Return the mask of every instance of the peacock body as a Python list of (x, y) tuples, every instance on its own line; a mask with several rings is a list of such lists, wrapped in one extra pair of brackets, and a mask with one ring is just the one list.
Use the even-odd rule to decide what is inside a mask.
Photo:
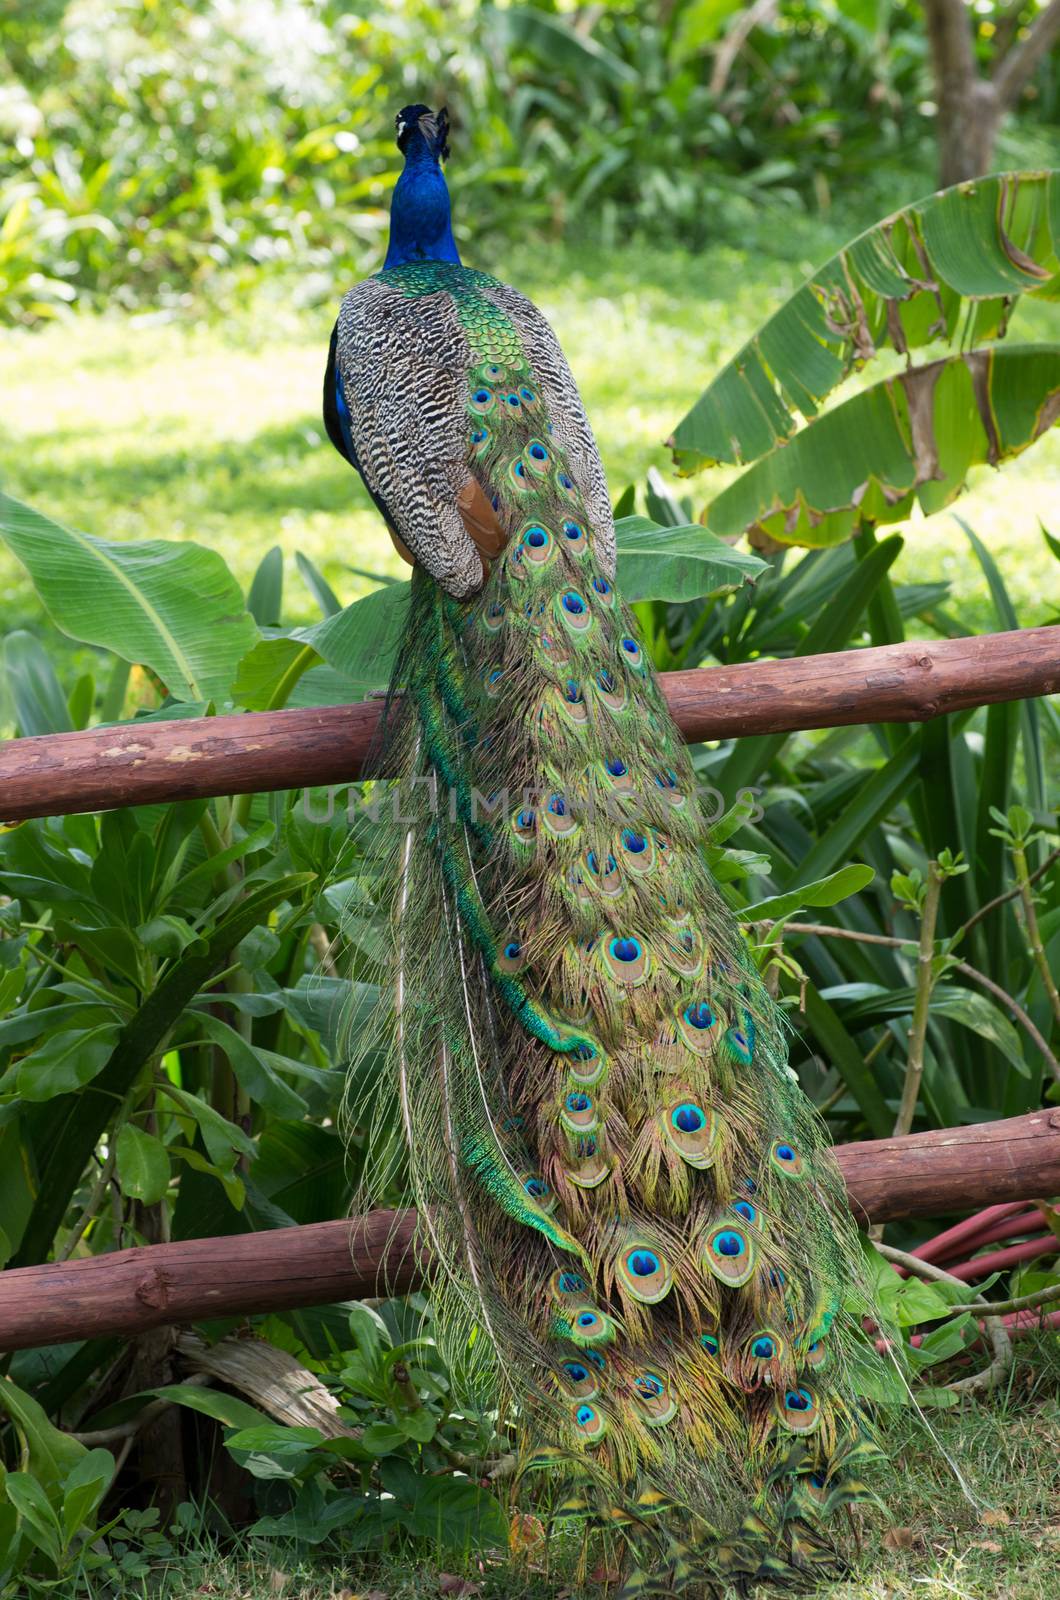
[(435, 1288), (454, 1348), (473, 1347), (518, 1434), (521, 1469), (547, 1460), (564, 1486), (553, 1509), (613, 1529), (635, 1552), (626, 1594), (669, 1594), (813, 1568), (833, 1553), (819, 1526), (829, 1510), (864, 1493), (859, 1463), (872, 1448), (856, 1395), (869, 1348), (861, 1334), (860, 1248), (823, 1130), (787, 1062), (783, 1024), (703, 859), (706, 832), (689, 760), (616, 582), (615, 532), (604, 473), (573, 378), (546, 318), (519, 292), (458, 262), (444, 189), (445, 118), (412, 106), (397, 119), (407, 166), (395, 196), (388, 265), (342, 300), (324, 391), (329, 433), (363, 477), (399, 544), (415, 561), (407, 627), (387, 711), (392, 770), (399, 775), (394, 865), (391, 1079), (421, 1226), (436, 1263)]

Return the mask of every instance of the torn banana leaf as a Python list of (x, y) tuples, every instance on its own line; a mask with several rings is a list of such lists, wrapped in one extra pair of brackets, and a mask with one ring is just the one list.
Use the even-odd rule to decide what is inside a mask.
[(676, 429), (670, 441), (678, 470), (685, 476), (711, 464), (752, 462), (796, 431), (800, 418), (813, 418), (836, 386), (885, 347), (903, 354), (941, 339), (964, 349), (1003, 335), (1015, 298), (1031, 291), (1041, 298), (1060, 299), (1060, 171), (996, 175), (952, 188), (911, 205), (863, 233), (811, 276), (721, 371)]
[(837, 545), (851, 536), (862, 518), (877, 524), (905, 519), (916, 500), (929, 515), (950, 503), (962, 491), (970, 468), (986, 462), (995, 465), (1024, 451), (1060, 417), (1060, 345), (988, 348), (924, 365), (882, 382), (838, 406), (753, 465), (707, 506), (706, 527), (723, 539), (748, 532), (784, 543), (816, 548)]

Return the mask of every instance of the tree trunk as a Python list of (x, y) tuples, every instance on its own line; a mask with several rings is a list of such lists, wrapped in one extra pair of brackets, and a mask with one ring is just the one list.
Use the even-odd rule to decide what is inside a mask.
[(936, 93), (939, 152), (939, 181), (942, 188), (980, 176), (990, 168), (1001, 110), (995, 87), (980, 77), (974, 51), (969, 14), (963, 0), (924, 0)]
[(924, 0), (937, 106), (940, 185), (945, 187), (983, 175), (992, 165), (996, 138), (1004, 113), (1014, 107), (1036, 69), (1060, 36), (1060, 0), (1053, 0), (1039, 13), (1020, 39), (1017, 14), (1010, 12), (997, 36), (995, 57), (989, 79), (980, 75), (972, 34), (973, 17), (963, 0)]

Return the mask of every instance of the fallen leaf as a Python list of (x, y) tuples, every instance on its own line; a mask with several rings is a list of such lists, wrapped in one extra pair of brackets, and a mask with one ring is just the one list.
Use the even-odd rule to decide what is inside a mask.
[(459, 1600), (463, 1597), (475, 1596), (481, 1591), (481, 1585), (461, 1578), (457, 1576), (443, 1573), (439, 1575), (439, 1594), (454, 1596)]
[(621, 1581), (621, 1572), (615, 1568), (609, 1567), (601, 1561), (589, 1576), (592, 1582), (603, 1584), (614, 1585)]
[(538, 1550), (546, 1543), (546, 1534), (544, 1525), (539, 1518), (530, 1514), (514, 1513), (511, 1519), (509, 1531), (509, 1548), (513, 1555), (527, 1554)]
[(1003, 1548), (1001, 1544), (991, 1540), (979, 1540), (973, 1542), (971, 1548), (986, 1551), (992, 1553), (1001, 1553)]
[(1001, 1508), (987, 1508), (980, 1516), (980, 1525), (993, 1527), (1008, 1526), (1011, 1522), (1011, 1516)]
[(282, 1596), (286, 1592), (289, 1582), (289, 1574), (279, 1568), (271, 1568), (268, 1574), (268, 1592), (270, 1596)]
[(889, 1551), (911, 1550), (914, 1546), (915, 1536), (913, 1529), (906, 1527), (895, 1527), (890, 1529), (885, 1533), (882, 1541), (883, 1547)]

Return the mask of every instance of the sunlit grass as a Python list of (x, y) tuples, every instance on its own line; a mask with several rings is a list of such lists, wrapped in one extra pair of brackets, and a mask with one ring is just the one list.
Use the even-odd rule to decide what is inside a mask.
[[(853, 1562), (845, 1580), (823, 1582), (806, 1592), (808, 1600), (1055, 1600), (1060, 1552), (1060, 1415), (1056, 1387), (1060, 1364), (1056, 1337), (1048, 1335), (1023, 1343), (1009, 1383), (986, 1400), (930, 1415), (934, 1439), (912, 1418), (894, 1425), (888, 1439), (889, 1468), (875, 1481), (888, 1502), (888, 1515), (874, 1509), (857, 1515), (841, 1534)], [(269, 1540), (243, 1541), (233, 1549), (220, 1546), (205, 1524), (183, 1540), (179, 1558), (143, 1588), (156, 1600), (189, 1600), (204, 1593), (249, 1600), (437, 1600), (442, 1573), (464, 1576), (479, 1600), (605, 1600), (610, 1591), (600, 1582), (574, 1583), (572, 1547), (556, 1535), (548, 1543), (549, 1562), (510, 1564), (493, 1559), (467, 1565), (422, 1549), (414, 1560), (396, 1550), (351, 1557), (306, 1555)], [(954, 1459), (981, 1509), (969, 1501), (945, 1458)]]
[[(292, 313), (276, 288), (239, 315), (178, 324), (153, 317), (82, 318), (41, 332), (5, 332), (0, 339), (0, 486), (63, 521), (111, 538), (191, 538), (219, 550), (244, 585), (271, 544), (310, 555), (347, 603), (372, 585), (349, 567), (390, 575), (404, 570), (355, 476), (333, 451), (320, 423), (319, 399), (331, 312)], [(628, 247), (605, 257), (555, 250), (528, 263), (510, 248), (505, 259), (482, 262), (528, 290), (552, 319), (584, 394), (615, 494), (654, 466), (670, 474), (664, 440), (709, 378), (842, 235), (803, 223), (781, 259), (719, 246), (701, 255)], [(1060, 526), (1060, 436), (1055, 432), (1001, 472), (981, 468), (957, 508), (996, 554), (1023, 625), (1050, 619), (1051, 565), (1037, 524)], [(998, 626), (980, 573), (953, 515), (913, 524), (894, 574), (904, 581), (946, 578), (965, 624), (979, 632)], [(0, 628), (41, 627), (40, 607), (21, 568), (0, 548)], [(286, 614), (294, 622), (311, 619), (315, 609), (290, 560)], [(699, 509), (732, 473), (673, 482)], [(1031, 307), (1035, 333), (1046, 332), (1056, 307)]]

